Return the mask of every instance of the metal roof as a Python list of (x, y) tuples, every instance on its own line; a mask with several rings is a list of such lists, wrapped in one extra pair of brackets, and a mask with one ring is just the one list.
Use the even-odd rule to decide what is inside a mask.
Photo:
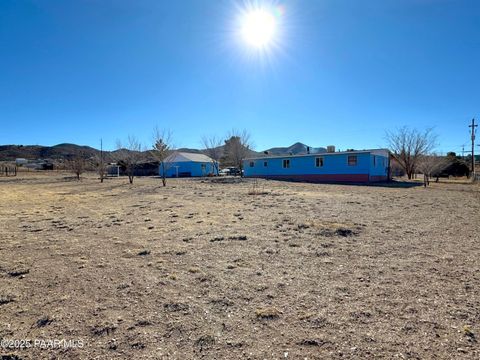
[(214, 160), (209, 157), (203, 154), (196, 153), (180, 152), (175, 152), (169, 156), (165, 159), (165, 162), (211, 162)]
[(249, 158), (244, 159), (244, 161), (255, 160), (263, 160), (272, 159), (285, 158), (308, 157), (317, 157), (330, 156), (346, 154), (369, 153), (373, 153), (373, 152), (377, 153), (384, 152), (389, 153), (388, 149), (377, 148), (379, 149), (373, 149), (357, 150), (351, 151), (331, 152), (317, 153), (307, 154), (285, 155), (276, 155), (270, 156), (268, 155)]

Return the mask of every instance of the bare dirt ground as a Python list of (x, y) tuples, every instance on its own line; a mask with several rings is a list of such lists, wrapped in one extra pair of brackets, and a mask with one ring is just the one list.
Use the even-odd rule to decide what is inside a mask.
[[(30, 175), (0, 179), (0, 334), (2, 359), (267, 359), (390, 358), (423, 359), (480, 358), (480, 187), (466, 184), (433, 184), (431, 188), (329, 185), (260, 181), (260, 195), (249, 195), (253, 182), (221, 183), (197, 179), (170, 180), (164, 189), (157, 178), (137, 178), (132, 186), (123, 179), (113, 179), (101, 184), (91, 175), (80, 182), (64, 180), (63, 176)], [(24, 349), (7, 348), (10, 340), (39, 339), (46, 342)], [(49, 340), (83, 341), (83, 347), (59, 347), (47, 349)]]

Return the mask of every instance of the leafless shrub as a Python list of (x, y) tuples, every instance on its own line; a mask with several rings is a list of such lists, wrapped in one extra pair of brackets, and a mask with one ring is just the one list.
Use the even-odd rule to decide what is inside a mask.
[(266, 195), (269, 193), (264, 189), (264, 185), (260, 186), (260, 185), (257, 178), (255, 178), (252, 182), (252, 188), (249, 190), (248, 195)]

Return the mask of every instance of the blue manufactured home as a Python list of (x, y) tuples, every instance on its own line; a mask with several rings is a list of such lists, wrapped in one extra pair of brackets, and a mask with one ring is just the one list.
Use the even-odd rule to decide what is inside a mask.
[(218, 175), (218, 163), (206, 155), (195, 153), (179, 152), (175, 152), (166, 158), (165, 163), (165, 168), (164, 170), (161, 163), (159, 167), (159, 175), (163, 177), (163, 171), (165, 171), (165, 177), (194, 177)]
[(385, 149), (375, 149), (370, 150), (339, 152), (329, 152), (317, 154), (294, 155), (282, 156), (268, 156), (252, 158), (244, 160), (244, 173), (245, 177), (255, 177), (271, 179), (304, 181), (317, 182), (340, 182), (363, 183), (383, 181), (388, 180), (389, 175), (389, 152)]

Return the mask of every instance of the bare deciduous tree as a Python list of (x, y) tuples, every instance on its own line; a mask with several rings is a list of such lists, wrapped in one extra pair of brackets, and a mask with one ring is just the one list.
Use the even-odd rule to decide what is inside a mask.
[(228, 160), (235, 166), (239, 168), (242, 174), (243, 160), (248, 157), (251, 151), (253, 146), (250, 138), (250, 134), (245, 130), (241, 131), (233, 129), (229, 133), (225, 142), (225, 154)]
[(220, 159), (222, 155), (222, 148), (221, 150), (222, 143), (221, 139), (214, 136), (209, 137), (203, 136), (201, 140), (207, 154), (213, 161), (212, 162), (213, 167), (215, 175), (218, 175), (219, 169), (219, 165)]
[(450, 165), (452, 161), (449, 157), (440, 156), (433, 154), (429, 155), (425, 155), (420, 157), (417, 165), (417, 170), (424, 174), (424, 186), (429, 185), (431, 177), (437, 177), (438, 182), (438, 177), (442, 171), (446, 169)]
[(67, 160), (66, 165), (69, 170), (76, 175), (78, 181), (79, 179), (80, 181), (81, 173), (82, 175), (85, 171), (87, 167), (87, 161), (85, 157), (85, 154), (81, 152), (74, 154), (70, 159)]
[(153, 133), (153, 148), (151, 152), (152, 156), (158, 161), (161, 169), (161, 173), (162, 181), (164, 188), (166, 185), (166, 173), (168, 169), (168, 166), (165, 160), (169, 156), (171, 152), (172, 144), (172, 134), (170, 130), (163, 129), (161, 130), (157, 127), (155, 127)]
[(96, 169), (98, 174), (100, 178), (100, 181), (102, 184), (106, 176), (107, 168), (105, 161), (99, 156), (96, 160)]
[(118, 139), (116, 147), (118, 149), (112, 154), (115, 158), (120, 166), (124, 168), (127, 175), (129, 179), (129, 183), (132, 184), (134, 179), (135, 170), (144, 157), (142, 153), (143, 148), (141, 143), (136, 137), (132, 136), (128, 136), (126, 144), (122, 144)]
[(416, 129), (411, 129), (407, 127), (403, 127), (393, 132), (387, 131), (386, 134), (386, 138), (388, 145), (393, 157), (397, 160), (399, 164), (405, 171), (409, 179), (411, 179), (417, 167), (420, 158), (428, 154), (436, 145), (436, 136), (430, 128), (422, 132)]
[(106, 176), (107, 170), (107, 165), (105, 161), (105, 156), (102, 150), (102, 153), (98, 155), (95, 156), (94, 161), (94, 166), (96, 171), (100, 178), (100, 181), (102, 184)]

